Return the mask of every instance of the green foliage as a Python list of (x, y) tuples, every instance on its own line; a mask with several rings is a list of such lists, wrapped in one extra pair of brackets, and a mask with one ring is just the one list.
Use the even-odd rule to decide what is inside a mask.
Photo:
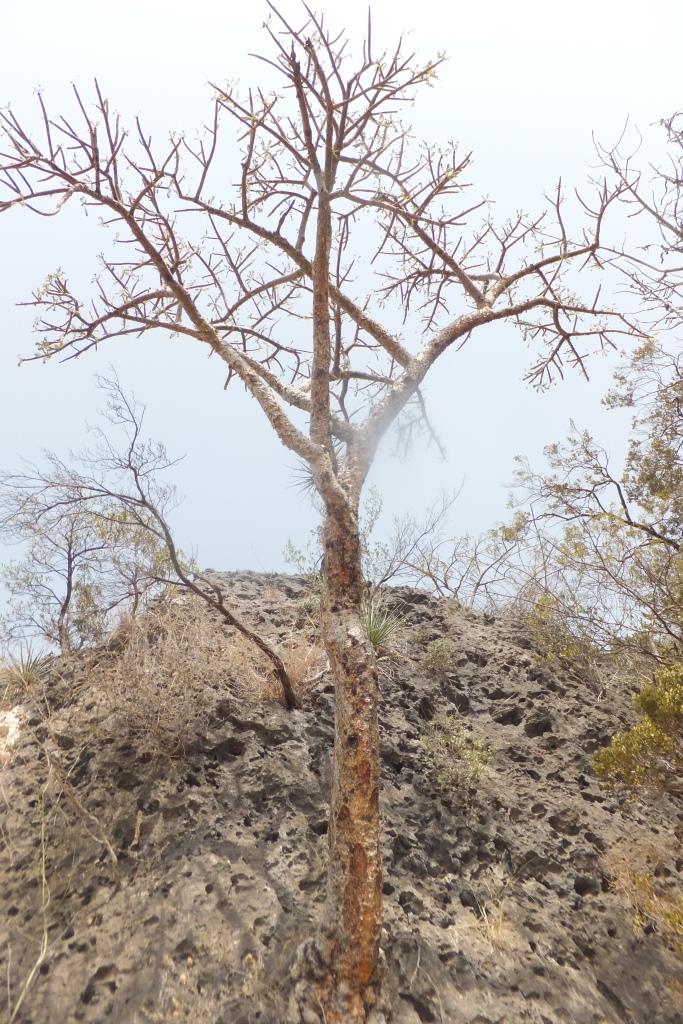
[(622, 785), (632, 789), (644, 788), (681, 791), (681, 773), (683, 769), (683, 663), (675, 667), (659, 670), (653, 683), (643, 688), (634, 698), (634, 706), (643, 717), (634, 727), (614, 736), (609, 746), (595, 756), (594, 766), (597, 776), (610, 785)]
[(448, 796), (454, 793), (465, 798), (470, 788), (478, 782), (489, 764), (493, 754), (493, 747), (481, 738), (473, 737), (465, 731), (457, 714), (439, 714), (429, 725), (421, 741), (428, 763), (430, 776), (443, 794)]
[(293, 567), (298, 574), (309, 577), (314, 582), (320, 575), (319, 568), (321, 563), (322, 553), (318, 528), (312, 532), (312, 537), (304, 547), (297, 547), (291, 539), (288, 540), (283, 551), (283, 556), (286, 562)]
[(457, 648), (455, 642), (448, 638), (440, 638), (430, 642), (422, 661), (422, 666), (427, 673), (441, 679), (449, 674), (454, 670), (457, 653)]
[(363, 598), (361, 609), (361, 620), (364, 631), (368, 639), (376, 650), (387, 647), (391, 640), (405, 628), (405, 616), (394, 607), (389, 604), (385, 595), (378, 591), (372, 591)]
[(316, 591), (306, 594), (297, 601), (297, 610), (303, 616), (305, 616), (317, 618), (320, 612), (321, 592), (321, 588), (317, 586)]

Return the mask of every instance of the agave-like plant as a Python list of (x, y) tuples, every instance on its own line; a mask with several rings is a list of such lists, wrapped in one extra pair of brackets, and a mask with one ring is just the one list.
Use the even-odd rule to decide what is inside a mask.
[(10, 658), (9, 663), (3, 672), (8, 684), (12, 682), (21, 684), (25, 689), (40, 684), (43, 680), (47, 659), (44, 654), (36, 653), (30, 644), (25, 647), (21, 647), (18, 653)]
[(389, 605), (384, 594), (378, 591), (372, 591), (364, 597), (361, 607), (361, 618), (363, 627), (368, 639), (376, 650), (385, 647), (396, 633), (404, 628), (406, 621), (405, 616), (395, 607)]

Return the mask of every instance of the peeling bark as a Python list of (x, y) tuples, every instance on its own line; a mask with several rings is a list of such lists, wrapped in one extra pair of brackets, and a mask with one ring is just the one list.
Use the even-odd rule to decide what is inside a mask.
[(324, 641), (335, 678), (335, 725), (334, 764), (329, 827), (330, 862), (326, 919), (323, 930), (323, 955), (329, 972), (320, 997), (328, 1023), (364, 1022), (375, 999), (375, 980), (382, 924), (382, 871), (379, 846), (379, 786), (378, 679), (375, 655), (363, 631), (360, 612), (363, 583), (361, 569), (357, 514), (348, 507), (327, 512), (325, 527), (325, 576), (326, 588), (323, 612)]

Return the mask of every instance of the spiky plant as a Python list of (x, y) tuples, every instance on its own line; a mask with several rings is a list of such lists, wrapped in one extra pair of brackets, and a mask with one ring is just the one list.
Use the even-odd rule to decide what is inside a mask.
[(25, 647), (21, 647), (18, 653), (11, 656), (6, 665), (0, 669), (0, 699), (6, 700), (10, 692), (16, 693), (17, 689), (24, 691), (34, 689), (42, 684), (44, 680), (47, 656), (35, 652), (30, 644)]
[(361, 608), (361, 618), (363, 627), (368, 639), (376, 650), (386, 647), (394, 636), (404, 629), (406, 620), (404, 615), (394, 606), (390, 606), (384, 594), (378, 591), (372, 591), (364, 597)]

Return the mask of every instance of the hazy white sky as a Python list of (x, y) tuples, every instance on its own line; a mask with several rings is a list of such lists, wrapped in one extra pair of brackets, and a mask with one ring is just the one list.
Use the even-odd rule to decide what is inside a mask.
[[(401, 30), (424, 57), (443, 49), (449, 58), (433, 88), (425, 92), (410, 115), (416, 136), (437, 141), (455, 138), (476, 156), (471, 181), (496, 201), (500, 212), (541, 209), (543, 191), (552, 189), (560, 174), (567, 185), (584, 186), (596, 162), (591, 133), (607, 144), (618, 137), (627, 118), (644, 132), (643, 161), (658, 154), (663, 136), (653, 123), (683, 106), (680, 60), (683, 14), (681, 0), (576, 0), (552, 5), (540, 0), (490, 0), (486, 3), (380, 0), (372, 4), (374, 45), (392, 44)], [(178, 535), (185, 548), (196, 548), (203, 565), (225, 568), (281, 569), (286, 538), (303, 541), (312, 521), (305, 499), (290, 486), (293, 458), (279, 447), (257, 408), (236, 389), (225, 394), (221, 368), (183, 341), (114, 342), (96, 354), (65, 365), (32, 363), (17, 369), (17, 357), (32, 352), (32, 311), (14, 307), (55, 267), (88, 276), (99, 248), (96, 222), (76, 215), (44, 221), (19, 210), (0, 218), (0, 464), (13, 466), (20, 454), (35, 459), (43, 446), (65, 452), (84, 443), (84, 421), (93, 421), (99, 403), (93, 377), (113, 363), (123, 383), (148, 405), (148, 428), (176, 454), (188, 453), (176, 479), (187, 500), (177, 516)], [(246, 86), (260, 81), (264, 70), (248, 54), (269, 47), (261, 26), (268, 12), (265, 3), (218, 3), (213, 0), (125, 0), (98, 6), (84, 0), (33, 0), (4, 10), (0, 58), (0, 101), (33, 116), (34, 88), (39, 85), (53, 110), (69, 105), (72, 80), (85, 90), (95, 74), (124, 119), (139, 113), (155, 135), (200, 126), (208, 109), (208, 82), (239, 78)], [(512, 328), (500, 327), (472, 340), (464, 352), (450, 355), (426, 389), (433, 419), (449, 453), (444, 465), (433, 451), (416, 450), (406, 464), (390, 457), (390, 442), (382, 450), (373, 478), (384, 492), (387, 511), (420, 510), (444, 488), (466, 481), (453, 523), (453, 532), (478, 531), (502, 517), (515, 453), (538, 458), (545, 443), (564, 435), (570, 417), (601, 432), (618, 448), (619, 420), (598, 406), (614, 360), (593, 360), (591, 384), (572, 377), (541, 397), (521, 383), (533, 355)], [(360, 44), (367, 16), (367, 3), (353, 0), (340, 4), (317, 3)], [(282, 11), (299, 21), (299, 4), (285, 0)]]

